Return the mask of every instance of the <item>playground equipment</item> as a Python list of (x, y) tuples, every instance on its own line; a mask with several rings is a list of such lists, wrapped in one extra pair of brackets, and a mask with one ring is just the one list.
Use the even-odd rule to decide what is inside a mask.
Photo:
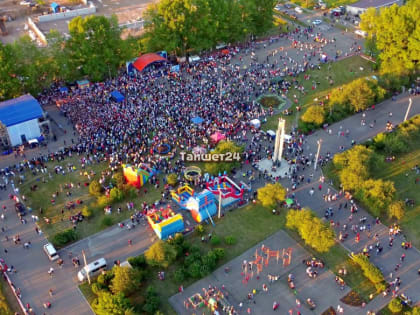
[(243, 185), (239, 186), (232, 180), (226, 175), (222, 175), (210, 180), (206, 183), (206, 187), (210, 192), (214, 194), (219, 201), (221, 201), (221, 206), (224, 207), (228, 206), (234, 203), (243, 199), (244, 187)]
[(150, 177), (156, 174), (156, 170), (155, 169), (148, 166), (147, 164), (141, 163), (137, 169), (129, 164), (123, 164), (123, 174), (128, 184), (129, 184), (136, 187), (137, 188), (144, 186)]
[(161, 208), (160, 210), (155, 209), (147, 213), (147, 219), (150, 225), (160, 239), (166, 239), (171, 236), (179, 232), (184, 232), (184, 225), (183, 218), (181, 214), (175, 214), (169, 205), (166, 209)]
[(256, 268), (256, 272), (258, 276), (263, 270), (264, 266), (268, 267), (269, 263), (272, 258), (276, 258), (277, 265), (281, 259), (284, 267), (286, 267), (290, 265), (292, 257), (292, 248), (282, 249), (282, 251), (278, 250), (272, 250), (268, 247), (262, 245), (260, 249), (257, 248), (254, 255), (254, 260), (248, 262), (248, 266), (246, 265), (242, 265), (243, 272), (241, 274), (243, 277), (242, 284), (246, 285), (250, 279), (254, 277), (254, 265)]
[(211, 217), (217, 213), (217, 209), (214, 196), (209, 190), (204, 190), (200, 193), (196, 194), (190, 186), (186, 185), (181, 187), (176, 191), (171, 191), (172, 199), (182, 208), (180, 209), (190, 210), (192, 216), (195, 221), (199, 223), (206, 220), (206, 219), (210, 219), (213, 225), (215, 225)]
[(184, 176), (188, 181), (193, 182), (194, 182), (200, 178), (202, 173), (200, 168), (196, 166), (190, 166), (186, 168), (184, 172)]

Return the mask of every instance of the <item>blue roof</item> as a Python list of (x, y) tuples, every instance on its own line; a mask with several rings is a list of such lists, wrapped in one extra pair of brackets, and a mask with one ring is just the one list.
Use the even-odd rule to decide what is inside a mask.
[(27, 94), (14, 99), (8, 100), (0, 103), (0, 121), (7, 127), (18, 124), (23, 122), (42, 117), (43, 116), (43, 112), (39, 103), (34, 97), (29, 94)]

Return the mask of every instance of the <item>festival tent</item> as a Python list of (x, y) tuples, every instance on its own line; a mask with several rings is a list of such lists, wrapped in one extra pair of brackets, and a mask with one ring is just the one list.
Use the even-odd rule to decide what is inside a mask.
[(210, 136), (211, 140), (216, 143), (217, 143), (222, 140), (226, 139), (226, 136), (223, 134), (219, 132), (215, 132), (214, 134)]
[(268, 130), (267, 133), (267, 135), (271, 137), (273, 140), (275, 138), (276, 134), (273, 130)]
[(141, 72), (142, 71), (148, 66), (154, 63), (159, 62), (166, 62), (167, 60), (168, 59), (164, 58), (158, 54), (154, 53), (148, 53), (139, 57), (133, 64), (134, 68)]
[(191, 121), (195, 124), (201, 124), (204, 120), (204, 119), (198, 116), (197, 116), (193, 118), (191, 118)]
[(78, 83), (77, 84), (80, 89), (84, 89), (89, 87), (90, 86), (90, 82), (87, 80), (80, 80), (76, 82)]
[(59, 90), (61, 93), (68, 93), (68, 88), (66, 87), (60, 87)]
[(121, 102), (125, 99), (124, 96), (118, 91), (116, 90), (111, 92), (111, 97), (117, 102)]

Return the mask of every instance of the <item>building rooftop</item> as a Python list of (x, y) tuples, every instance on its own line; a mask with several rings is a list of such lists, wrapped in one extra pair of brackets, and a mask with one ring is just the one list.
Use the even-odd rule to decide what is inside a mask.
[(2, 102), (0, 102), (0, 121), (7, 127), (15, 125), (23, 122), (42, 117), (43, 113), (41, 106), (35, 98), (29, 94), (27, 94), (16, 98)]

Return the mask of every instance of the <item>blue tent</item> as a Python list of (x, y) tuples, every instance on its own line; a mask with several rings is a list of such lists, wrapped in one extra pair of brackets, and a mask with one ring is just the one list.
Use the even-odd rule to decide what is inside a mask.
[(58, 13), (60, 9), (60, 5), (54, 2), (52, 3), (51, 4), (51, 8), (54, 13)]
[(122, 102), (125, 98), (119, 91), (115, 90), (116, 91), (111, 92), (111, 97), (117, 102)]
[(66, 87), (60, 87), (59, 90), (61, 93), (68, 93), (68, 88)]
[(191, 118), (191, 121), (195, 124), (200, 124), (205, 120), (201, 118), (202, 117), (197, 116), (193, 118)]

